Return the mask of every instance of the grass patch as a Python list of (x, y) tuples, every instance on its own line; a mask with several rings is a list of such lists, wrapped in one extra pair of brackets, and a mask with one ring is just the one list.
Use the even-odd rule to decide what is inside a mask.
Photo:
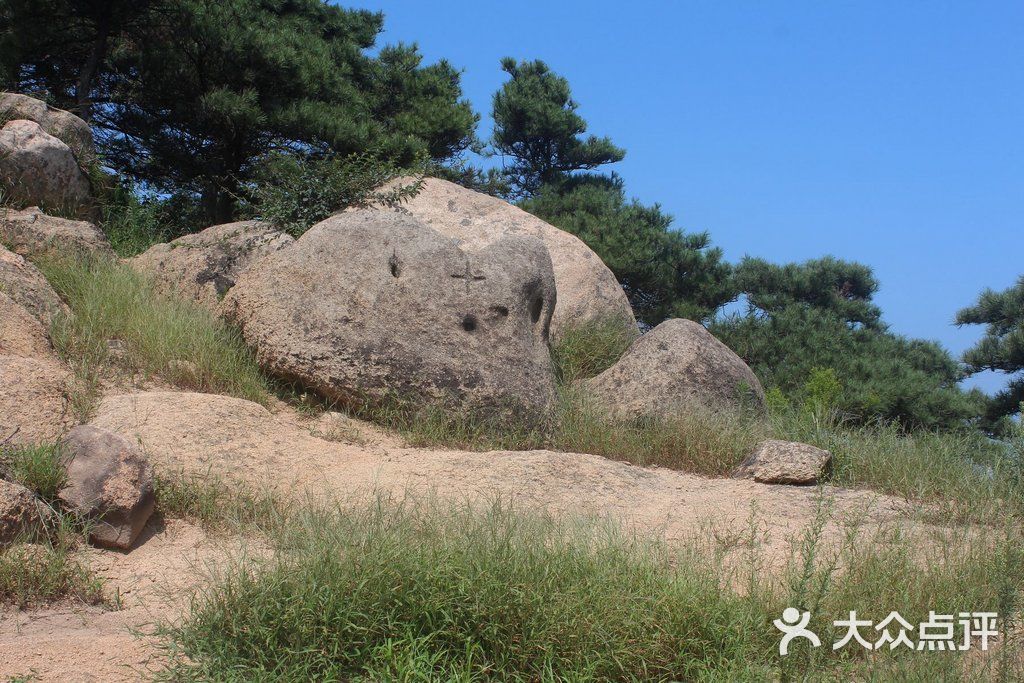
[(6, 447), (0, 449), (0, 473), (4, 479), (18, 483), (32, 491), (42, 499), (50, 503), (56, 501), (59, 492), (67, 482), (66, 456), (60, 444), (39, 444), (37, 445)]
[(6, 479), (25, 486), (37, 496), (41, 508), (47, 510), (40, 532), (24, 534), (13, 543), (0, 548), (0, 602), (25, 607), (71, 599), (90, 604), (98, 604), (104, 601), (102, 582), (77, 560), (75, 553), (88, 539), (88, 524), (63, 508), (56, 497), (67, 481), (66, 462), (62, 447), (54, 444), (0, 447), (0, 474)]
[(899, 425), (881, 422), (867, 425), (853, 425), (846, 423), (834, 412), (785, 411), (771, 415), (771, 430), (776, 437), (809, 443), (828, 450), (833, 454), (833, 483), (841, 486), (867, 488), (917, 501), (953, 503), (966, 513), (973, 508), (983, 510), (996, 501), (1008, 504), (1024, 514), (1024, 483), (1022, 453), (1009, 443), (991, 440), (979, 433), (970, 431), (954, 432), (905, 431)]
[(615, 317), (598, 319), (580, 324), (565, 327), (560, 333), (559, 339), (551, 346), (551, 353), (557, 376), (561, 384), (570, 385), (576, 381), (596, 376), (616, 363), (630, 346), (640, 335), (635, 323), (625, 321)]
[(215, 476), (191, 476), (180, 473), (170, 476), (157, 476), (155, 481), (156, 511), (164, 517), (182, 519), (196, 523), (211, 531), (237, 531), (245, 529), (262, 529), (265, 533), (278, 527), (286, 514), (287, 506), (269, 491), (256, 492), (249, 488), (227, 482)]
[[(962, 673), (969, 660), (955, 652), (866, 651), (857, 647), (830, 650), (843, 631), (830, 623), (853, 610), (876, 622), (895, 609), (913, 623), (932, 610), (942, 613), (990, 610), (1014, 618), (1023, 568), (1019, 530), (1001, 529), (984, 536), (933, 537), (923, 552), (921, 541), (886, 529), (884, 542), (859, 542), (855, 528), (836, 544), (823, 540), (827, 506), (803, 536), (794, 540), (791, 559), (781, 574), (763, 571), (756, 542), (745, 545), (751, 561), (726, 569), (723, 555), (698, 542), (677, 549), (631, 536), (608, 524), (521, 513), (499, 502), (484, 510), (430, 503), (397, 505), (381, 499), (369, 506), (302, 509), (275, 532), (273, 557), (243, 560), (197, 594), (183, 623), (161, 629), (172, 665), (162, 676), (174, 680), (526, 681), (841, 680), (942, 680)], [(789, 604), (809, 610), (824, 647), (814, 650), (800, 643), (783, 659), (772, 623)], [(971, 663), (973, 680), (1012, 680), (1019, 671), (1019, 649), (1007, 641), (1002, 653)]]
[(76, 415), (83, 422), (90, 417), (98, 401), (102, 379), (112, 369), (155, 376), (184, 389), (230, 395), (262, 403), (268, 400), (269, 388), (250, 351), (236, 331), (196, 304), (174, 297), (159, 295), (145, 278), (124, 265), (106, 260), (84, 261), (59, 260), (39, 263), (46, 277), (70, 307), (72, 315), (55, 320), (51, 333), (53, 343), (62, 357), (74, 370), (81, 386), (71, 402)]

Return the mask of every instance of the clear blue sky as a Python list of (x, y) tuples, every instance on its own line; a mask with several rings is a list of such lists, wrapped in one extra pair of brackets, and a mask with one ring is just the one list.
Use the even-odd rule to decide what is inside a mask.
[[(669, 2), (588, 0), (507, 2), (456, 0), (437, 3), (369, 0), (339, 4), (384, 11), (386, 31), (381, 42), (416, 42), (429, 61), (445, 58), (462, 70), (465, 94), (482, 115), (481, 135), (488, 133), (491, 95), (503, 82), (500, 57), (539, 58), (568, 78), (592, 133), (607, 135), (629, 152), (615, 168), (626, 180), (629, 193), (648, 203), (659, 202), (685, 231), (708, 230), (731, 262), (749, 254), (784, 263), (829, 254), (870, 264), (883, 285), (877, 299), (895, 332), (940, 341), (957, 354), (977, 339), (981, 329), (952, 327), (954, 311), (972, 302), (983, 287), (1006, 288), (1024, 271), (1024, 2), (944, 1)], [(988, 390), (1002, 385), (1003, 377), (985, 377), (972, 382)]]

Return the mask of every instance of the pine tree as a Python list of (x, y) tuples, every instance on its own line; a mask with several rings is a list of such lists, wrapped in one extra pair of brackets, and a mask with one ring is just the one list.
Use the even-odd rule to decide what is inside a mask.
[(822, 370), (832, 370), (843, 388), (836, 405), (849, 419), (865, 422), (875, 419), (894, 420), (909, 428), (953, 429), (979, 418), (984, 400), (979, 391), (964, 392), (958, 385), (964, 374), (957, 360), (937, 343), (895, 335), (886, 326), (873, 299), (879, 285), (869, 266), (828, 257), (800, 263), (777, 265), (758, 259), (745, 259), (735, 270), (735, 284), (748, 302), (747, 312), (716, 320), (709, 329), (743, 358), (765, 384), (799, 401), (808, 383)]
[(1024, 401), (1024, 357), (1024, 275), (1013, 286), (999, 293), (990, 289), (981, 294), (977, 303), (958, 312), (956, 319), (957, 325), (986, 325), (985, 336), (972, 348), (965, 352), (963, 358), (971, 374), (987, 370), (1002, 372), (1011, 376), (1008, 386), (993, 398), (988, 408), (988, 417), (993, 428), (1000, 418), (1021, 413)]
[(581, 238), (609, 267), (623, 286), (638, 319), (651, 327), (673, 316), (705, 321), (735, 295), (730, 279), (731, 267), (722, 260), (722, 250), (710, 246), (708, 233), (684, 233), (671, 227), (673, 219), (657, 205), (645, 206), (636, 200), (626, 201), (624, 183), (616, 176), (584, 174), (570, 177), (556, 185), (545, 185), (535, 197), (520, 204), (524, 209)]
[(513, 185), (515, 197), (528, 197), (537, 193), (545, 184), (556, 184), (575, 171), (595, 169), (605, 164), (621, 161), (626, 152), (613, 144), (609, 138), (592, 136), (581, 138), (587, 129), (586, 121), (577, 113), (578, 105), (572, 98), (568, 81), (550, 70), (544, 62), (538, 60), (518, 62), (510, 57), (501, 61), (502, 68), (511, 77), (493, 97), (494, 130), (492, 144), (497, 153), (512, 160), (503, 169)]

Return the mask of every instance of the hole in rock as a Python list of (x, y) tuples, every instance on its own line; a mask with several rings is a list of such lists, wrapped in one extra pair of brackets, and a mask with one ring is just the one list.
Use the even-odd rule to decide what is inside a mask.
[(389, 259), (388, 263), (390, 271), (393, 277), (398, 278), (401, 273), (401, 264), (399, 260), (396, 255), (392, 255)]
[(476, 318), (472, 315), (467, 315), (463, 318), (462, 325), (463, 329), (468, 332), (474, 331), (477, 327), (477, 322)]
[(531, 301), (530, 308), (530, 314), (532, 322), (535, 323), (539, 321), (544, 304), (544, 300), (541, 296), (537, 296)]

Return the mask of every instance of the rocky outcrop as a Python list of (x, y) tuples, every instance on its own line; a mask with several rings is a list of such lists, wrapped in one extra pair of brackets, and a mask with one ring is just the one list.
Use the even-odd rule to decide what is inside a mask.
[(39, 270), (23, 257), (0, 246), (0, 293), (5, 294), (17, 303), (22, 306), (38, 320), (48, 326), (56, 315), (67, 312), (67, 308)]
[(46, 332), (38, 320), (31, 316), (26, 309), (4, 294), (0, 292), (0, 355), (9, 355), (40, 358), (50, 355), (52, 352)]
[(43, 531), (45, 512), (45, 508), (27, 488), (18, 484), (0, 479), (0, 545), (6, 545), (21, 540), (32, 540)]
[(767, 440), (738, 467), (734, 474), (734, 478), (749, 479), (762, 483), (775, 484), (814, 485), (820, 481), (830, 469), (832, 457), (830, 452), (804, 443), (775, 440)]
[(61, 501), (71, 509), (93, 522), (89, 538), (98, 545), (125, 549), (130, 548), (153, 512), (155, 501), (152, 467), (137, 446), (122, 436), (90, 425), (73, 428), (63, 441), (68, 457), (68, 484), (59, 494)]
[(94, 224), (84, 221), (71, 220), (47, 215), (36, 206), (24, 210), (0, 209), (0, 240), (11, 250), (20, 255), (31, 258), (50, 253), (68, 254), (112, 258), (114, 253), (104, 233)]
[(133, 268), (152, 277), (159, 290), (166, 293), (174, 293), (196, 301), (215, 313), (223, 298), (241, 275), (258, 259), (281, 250), (294, 242), (293, 238), (267, 224), (255, 221), (246, 221), (210, 227), (200, 232), (179, 238), (169, 243), (155, 245), (144, 253), (130, 260)]
[(10, 437), (13, 444), (32, 444), (56, 439), (70, 427), (73, 421), (67, 399), (73, 380), (72, 376), (60, 362), (50, 346), (45, 329), (25, 308), (6, 295), (0, 294), (0, 386), (5, 387), (0, 393), (0, 441)]
[[(553, 267), (558, 299), (552, 320), (551, 333), (557, 339), (560, 328), (597, 320), (619, 318), (627, 325), (636, 325), (627, 297), (613, 274), (601, 260), (583, 241), (500, 199), (468, 189), (442, 179), (426, 178), (417, 195), (393, 210), (408, 213), (437, 231), (458, 241), (459, 246), (466, 252), (478, 252), (506, 236), (530, 236), (541, 240), (548, 249)], [(400, 178), (396, 183), (409, 182)]]
[(695, 321), (672, 319), (662, 323), (636, 340), (617, 363), (599, 375), (582, 383), (585, 389), (597, 403), (619, 418), (630, 419), (670, 415), (697, 404), (717, 409), (746, 407), (761, 410), (764, 406), (764, 393), (760, 383), (748, 366), (733, 352)]
[(20, 206), (39, 206), (48, 211), (66, 214), (84, 215), (93, 211), (90, 184), (71, 149), (62, 141), (46, 132), (34, 121), (16, 119), (6, 123), (0, 131), (0, 185), (11, 201)]
[(239, 325), (264, 368), (282, 379), (296, 381), (330, 399), (356, 405), (375, 404), (388, 399), (434, 399), (460, 406), (536, 415), (546, 411), (554, 396), (554, 378), (548, 348), (549, 323), (555, 304), (555, 286), (548, 252), (539, 240), (511, 235), (475, 252), (465, 252), (444, 236), (408, 215), (364, 210), (337, 215), (313, 227), (289, 248), (272, 254), (242, 276), (224, 301), (224, 314)]
[(14, 93), (0, 93), (0, 119), (5, 120), (23, 119), (35, 122), (48, 134), (57, 138), (66, 144), (72, 151), (81, 165), (85, 166), (95, 160), (95, 153), (92, 133), (88, 124), (80, 118), (69, 112), (49, 106), (45, 102), (25, 95)]

